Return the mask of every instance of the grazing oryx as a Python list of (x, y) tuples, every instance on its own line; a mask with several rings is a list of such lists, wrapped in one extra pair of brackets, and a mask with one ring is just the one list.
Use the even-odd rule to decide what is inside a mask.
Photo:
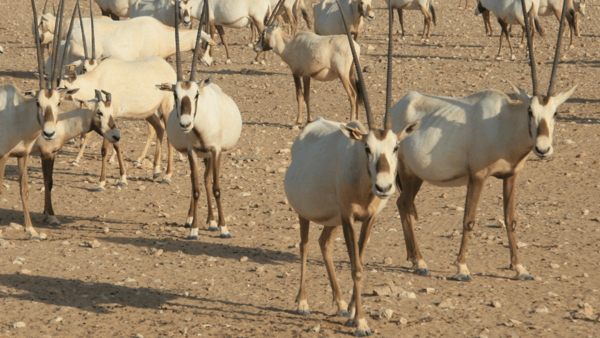
[(110, 16), (114, 20), (118, 20), (121, 18), (126, 18), (130, 17), (130, 8), (133, 3), (138, 0), (94, 0), (100, 8), (103, 16)]
[(405, 32), (403, 24), (403, 10), (419, 10), (423, 13), (424, 17), (424, 26), (422, 35), (422, 39), (425, 39), (425, 37), (430, 38), (430, 34), (431, 22), (436, 23), (436, 15), (433, 0), (389, 0), (385, 0), (388, 5), (390, 1), (392, 2), (392, 7), (396, 9), (398, 13), (400, 23), (403, 37), (405, 36)]
[[(264, 51), (273, 50), (291, 69), (295, 81), (298, 109), (296, 124), (301, 124), (302, 108), (302, 99), (304, 98), (307, 108), (307, 123), (312, 122), (310, 111), (310, 82), (311, 78), (319, 81), (332, 81), (339, 78), (347, 93), (350, 103), (350, 121), (358, 118), (358, 111), (362, 98), (357, 89), (356, 73), (353, 69), (353, 62), (352, 53), (345, 36), (320, 36), (313, 33), (303, 31), (291, 38), (281, 27), (271, 25), (276, 15), (272, 15), (267, 22), (267, 26), (261, 37), (254, 47), (255, 51)], [(353, 42), (355, 48), (360, 53), (359, 43)], [(303, 79), (304, 91), (303, 96), (301, 79)]]
[[(200, 81), (195, 81), (196, 69), (196, 60), (200, 42), (198, 37), (192, 61), (190, 80), (185, 82), (182, 78), (181, 61), (179, 47), (176, 54), (177, 74), (177, 82), (164, 82), (156, 86), (175, 97), (176, 104), (167, 122), (167, 132), (169, 140), (175, 149), (182, 153), (187, 153), (191, 170), (192, 196), (186, 226), (191, 227), (188, 239), (198, 239), (199, 224), (198, 213), (198, 205), (200, 194), (200, 184), (198, 174), (198, 157), (204, 157), (205, 167), (204, 179), (207, 198), (209, 231), (220, 231), (220, 238), (232, 238), (226, 226), (221, 203), (220, 172), (220, 165), (222, 152), (233, 148), (241, 135), (242, 123), (240, 111), (235, 103), (231, 98), (221, 91), (220, 87), (213, 83), (214, 76)], [(212, 191), (218, 208), (218, 229), (214, 218), (210, 193), (211, 178), (213, 187)], [(179, 46), (179, 30), (176, 24), (175, 29), (176, 46)], [(200, 28), (204, 22), (204, 14), (200, 20)]]
[(525, 280), (533, 279), (518, 259), (515, 235), (516, 224), (515, 213), (515, 196), (517, 176), (524, 166), (530, 152), (541, 158), (547, 158), (553, 154), (552, 137), (558, 107), (570, 97), (575, 88), (559, 93), (554, 92), (554, 80), (560, 53), (563, 24), (560, 25), (549, 89), (546, 96), (542, 96), (537, 85), (537, 73), (528, 22), (526, 28), (532, 73), (533, 97), (513, 85), (518, 98), (515, 102), (499, 90), (485, 90), (464, 98), (442, 97), (411, 92), (394, 105), (392, 112), (392, 122), (395, 130), (400, 130), (417, 119), (422, 119), (421, 127), (417, 133), (401, 145), (398, 154), (399, 165), (397, 181), (402, 191), (397, 203), (403, 226), (408, 258), (417, 274), (428, 275), (429, 271), (421, 255), (414, 231), (414, 220), (418, 220), (414, 200), (424, 180), (441, 187), (454, 187), (467, 185), (467, 190), (461, 247), (456, 262), (458, 271), (454, 278), (461, 281), (470, 281), (471, 277), (466, 265), (467, 238), (475, 226), (477, 205), (486, 179), (492, 176), (503, 180), (504, 214), (510, 249), (511, 266), (516, 272), (516, 279)]
[[(209, 22), (211, 29), (211, 38), (214, 38), (214, 27), (220, 36), (225, 48), (227, 58), (226, 63), (230, 63), (231, 59), (229, 49), (223, 28), (243, 28), (252, 23), (261, 35), (264, 29), (264, 23), (271, 12), (270, 0), (220, 0), (218, 1), (212, 0), (208, 2)], [(192, 16), (199, 20), (204, 8), (204, 0), (200, 0), (192, 9)], [(209, 47), (206, 51), (202, 58), (202, 62), (209, 67), (213, 62), (213, 47)], [(258, 62), (260, 53), (255, 58), (254, 62)]]
[(375, 14), (371, 6), (372, 0), (343, 0), (336, 4), (336, 0), (323, 0), (313, 7), (315, 33), (319, 35), (341, 35), (345, 34), (343, 23), (340, 14), (340, 8), (342, 8), (344, 13), (347, 17), (350, 34), (354, 36), (354, 40), (358, 42), (358, 38), (363, 22), (363, 17), (370, 21), (374, 19)]
[[(175, 23), (174, 18), (172, 14), (175, 4), (174, 0), (137, 0), (130, 8), (130, 17), (133, 18), (143, 16), (151, 16), (167, 26), (174, 27)], [(180, 15), (179, 20), (186, 27), (191, 27), (191, 14), (193, 2), (192, 0), (182, 0), (180, 3)]]
[[(510, 35), (508, 29), (510, 25), (515, 25), (520, 24), (523, 28), (525, 24), (522, 7), (520, 1), (522, 0), (478, 0), (477, 9), (476, 7), (475, 14), (477, 15), (482, 13), (486, 10), (492, 11), (496, 17), (502, 29), (500, 36), (499, 49), (497, 59), (501, 59), (502, 41), (503, 35), (506, 36), (511, 52), (511, 59), (515, 61), (516, 57), (514, 54), (512, 44), (510, 40)], [(538, 13), (540, 2), (540, 0), (526, 0), (526, 9), (528, 18), (534, 23), (535, 28), (540, 35), (543, 36), (544, 32), (539, 22)], [(533, 31), (532, 40), (535, 34)]]
[[(68, 88), (80, 88), (79, 92), (73, 96), (80, 100), (87, 100), (94, 99), (97, 87), (112, 93), (107, 99), (111, 104), (116, 119), (145, 119), (157, 131), (157, 142), (154, 160), (154, 180), (161, 176), (160, 160), (161, 156), (161, 145), (165, 129), (161, 125), (161, 118), (165, 124), (174, 104), (172, 95), (161, 92), (155, 88), (154, 84), (169, 81), (174, 82), (176, 78), (175, 72), (165, 60), (156, 56), (136, 60), (120, 60), (111, 58), (102, 62), (91, 72), (78, 76), (74, 73), (69, 74), (69, 78), (62, 83)], [(105, 139), (102, 148), (103, 161), (101, 178), (97, 190), (102, 191), (106, 183), (106, 165), (108, 153), (108, 140)], [(168, 164), (167, 171), (163, 179), (163, 183), (170, 183), (172, 172), (172, 148), (168, 146)], [(121, 177), (117, 185), (127, 185), (125, 168), (121, 164)], [(114, 147), (120, 159), (120, 143), (116, 142)]]
[[(585, 0), (581, 2), (576, 3), (572, 0), (568, 0), (568, 9), (566, 17), (569, 25), (570, 31), (570, 47), (573, 48), (574, 47), (573, 38), (576, 33), (579, 37), (578, 30), (578, 24), (577, 19), (575, 14), (578, 13), (585, 14)], [(538, 16), (548, 16), (555, 15), (558, 21), (562, 16), (562, 10), (563, 0), (540, 0), (540, 6), (538, 12)]]
[[(56, 137), (52, 140), (46, 140), (43, 136), (38, 137), (28, 155), (41, 155), (44, 182), (45, 202), (44, 207), (45, 221), (51, 225), (58, 226), (60, 223), (53, 210), (51, 193), (53, 186), (53, 174), (54, 162), (57, 154), (66, 142), (82, 134), (94, 131), (106, 138), (111, 143), (118, 142), (120, 138), (120, 134), (114, 120), (110, 101), (102, 101), (100, 92), (97, 91), (97, 99), (85, 102), (79, 102), (78, 100), (68, 101), (69, 95), (62, 101), (61, 112), (56, 123)], [(17, 156), (19, 153), (16, 151), (8, 156), (10, 157)], [(4, 168), (0, 168), (0, 174), (3, 174)], [(71, 102), (73, 107), (65, 107)], [(5, 165), (5, 163), (0, 161), (0, 165)]]
[[(355, 336), (372, 335), (361, 305), (361, 284), (365, 251), (369, 236), (377, 216), (395, 191), (394, 180), (397, 164), (397, 150), (402, 140), (415, 132), (419, 127), (420, 121), (413, 122), (397, 133), (392, 132), (392, 122), (390, 112), (392, 95), (392, 31), (393, 13), (390, 7), (386, 105), (383, 129), (377, 129), (372, 115), (354, 44), (350, 44), (357, 73), (360, 80), (360, 89), (364, 95), (368, 129), (357, 120), (346, 124), (334, 122), (319, 118), (305, 127), (292, 146), (292, 162), (287, 171), (284, 183), (285, 193), (290, 204), (299, 215), (301, 242), (300, 246), (301, 260), (301, 274), (300, 289), (296, 300), (299, 304), (297, 311), (299, 315), (309, 315), (305, 281), (306, 277), (310, 221), (324, 226), (319, 242), (332, 290), (334, 303), (340, 316), (353, 316), (345, 325), (356, 327)], [(350, 260), (354, 287), (349, 310), (344, 300), (336, 275), (332, 258), (333, 244), (339, 225), (341, 224)], [(356, 237), (354, 226), (355, 221), (362, 222), (360, 238)], [(348, 42), (354, 42), (348, 32), (347, 36)]]
[[(32, 239), (41, 240), (39, 234), (34, 230), (29, 213), (27, 174), (27, 162), (29, 154), (36, 140), (40, 135), (47, 140), (52, 141), (57, 135), (57, 123), (59, 106), (65, 95), (72, 94), (78, 90), (57, 89), (57, 80), (61, 75), (59, 71), (62, 67), (57, 60), (54, 65), (48, 84), (42, 76), (39, 81), (40, 91), (32, 91), (25, 93), (32, 98), (25, 97), (17, 87), (9, 84), (0, 85), (0, 178), (0, 194), (2, 190), (2, 180), (4, 176), (4, 170), (9, 154), (18, 158), (18, 172), (25, 223), (25, 229), (30, 235)], [(42, 50), (38, 30), (34, 30), (34, 35), (38, 61), (38, 70), (41, 74), (43, 61)], [(64, 10), (64, 0), (60, 0), (58, 12), (58, 28), (55, 32), (54, 40), (58, 42), (57, 36), (60, 36), (62, 18)], [(35, 21), (37, 17), (35, 2), (32, 0), (33, 20)]]

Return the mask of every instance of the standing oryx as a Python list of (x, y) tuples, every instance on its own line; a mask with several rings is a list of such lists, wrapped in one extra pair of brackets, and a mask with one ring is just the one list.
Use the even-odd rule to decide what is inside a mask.
[[(313, 33), (303, 31), (291, 38), (281, 27), (272, 25), (276, 15), (272, 15), (267, 22), (267, 27), (254, 47), (256, 52), (272, 50), (289, 66), (293, 74), (296, 90), (298, 109), (296, 124), (300, 124), (302, 113), (302, 99), (304, 98), (307, 108), (307, 123), (312, 121), (310, 110), (310, 78), (320, 81), (332, 81), (339, 78), (347, 93), (350, 103), (350, 121), (358, 118), (358, 111), (362, 98), (357, 89), (356, 73), (353, 68), (352, 52), (344, 36), (320, 36)], [(355, 48), (360, 53), (359, 43), (353, 42)], [(304, 84), (304, 96), (302, 92), (301, 77)]]
[[(300, 222), (301, 246), (301, 276), (300, 289), (296, 300), (298, 304), (297, 314), (309, 315), (306, 287), (309, 230), (311, 221), (324, 226), (319, 242), (332, 290), (334, 303), (337, 307), (337, 315), (353, 317), (345, 325), (356, 327), (355, 336), (372, 335), (361, 305), (361, 284), (365, 251), (369, 236), (377, 216), (395, 190), (394, 180), (397, 164), (397, 151), (401, 141), (415, 132), (419, 127), (420, 121), (413, 122), (397, 133), (392, 132), (392, 122), (390, 113), (392, 84), (392, 29), (393, 13), (390, 7), (386, 104), (384, 128), (378, 130), (372, 115), (354, 44), (350, 44), (362, 91), (364, 96), (368, 130), (358, 121), (352, 121), (348, 125), (319, 118), (305, 127), (292, 146), (292, 161), (286, 173), (284, 185), (287, 199), (298, 215)], [(332, 257), (333, 245), (337, 230), (341, 224), (351, 264), (351, 271), (354, 284), (350, 307), (344, 300), (336, 275)], [(360, 238), (356, 237), (354, 226), (355, 221), (362, 222)], [(354, 42), (348, 32), (347, 38), (349, 42)]]
[(554, 82), (560, 53), (563, 25), (561, 21), (548, 93), (543, 97), (539, 92), (535, 60), (530, 35), (528, 22), (525, 23), (530, 57), (533, 87), (533, 97), (523, 90), (513, 86), (518, 98), (515, 102), (502, 92), (495, 90), (486, 90), (464, 98), (442, 97), (411, 92), (393, 107), (392, 116), (394, 130), (400, 130), (414, 121), (421, 119), (421, 128), (414, 136), (402, 143), (398, 154), (399, 164), (397, 181), (402, 191), (397, 203), (403, 226), (408, 258), (417, 274), (428, 275), (429, 271), (422, 257), (417, 243), (413, 224), (418, 218), (414, 200), (424, 180), (441, 187), (454, 187), (467, 185), (467, 190), (461, 246), (456, 263), (458, 269), (455, 280), (470, 281), (471, 277), (466, 265), (467, 243), (469, 236), (475, 225), (477, 205), (486, 179), (492, 176), (503, 180), (504, 214), (510, 249), (511, 266), (516, 272), (516, 279), (525, 280), (533, 279), (518, 259), (515, 235), (516, 224), (515, 213), (515, 196), (517, 176), (524, 166), (527, 158), (531, 152), (543, 159), (553, 154), (552, 137), (558, 107), (570, 97), (575, 88), (559, 93), (554, 92)]
[[(221, 202), (220, 165), (222, 152), (233, 148), (241, 135), (242, 123), (240, 111), (235, 103), (231, 98), (221, 91), (220, 87), (213, 83), (214, 76), (200, 81), (195, 81), (196, 71), (196, 63), (200, 41), (198, 36), (194, 53), (189, 81), (184, 81), (182, 77), (181, 62), (179, 47), (179, 31), (177, 23), (175, 29), (177, 77), (176, 81), (163, 82), (155, 86), (175, 97), (175, 107), (171, 113), (167, 122), (167, 130), (168, 138), (175, 149), (182, 153), (187, 153), (191, 170), (192, 195), (186, 225), (191, 227), (188, 239), (199, 239), (199, 233), (198, 205), (200, 194), (200, 184), (198, 174), (198, 157), (205, 157), (205, 168), (204, 179), (207, 197), (209, 231), (220, 231), (220, 238), (232, 238), (226, 226)], [(214, 218), (210, 193), (211, 179), (213, 196), (216, 200), (218, 214), (218, 229)], [(200, 28), (204, 22), (205, 16), (201, 15)], [(179, 0), (175, 0), (177, 8)]]
[[(56, 59), (48, 84), (43, 76), (39, 78), (40, 91), (30, 91), (25, 94), (33, 98), (26, 98), (17, 87), (9, 84), (0, 85), (0, 178), (4, 178), (4, 170), (9, 154), (18, 158), (18, 173), (26, 230), (30, 235), (32, 239), (41, 240), (38, 234), (33, 227), (29, 212), (27, 174), (27, 162), (29, 154), (37, 138), (41, 135), (47, 140), (52, 140), (56, 137), (58, 113), (59, 107), (65, 95), (72, 94), (78, 90), (69, 90), (62, 88), (57, 88), (57, 80), (61, 75), (59, 70), (63, 68)], [(37, 28), (34, 33), (38, 62), (38, 71), (42, 73), (43, 55)], [(64, 0), (60, 1), (58, 12), (58, 27), (55, 31), (54, 42), (58, 41), (61, 33), (61, 26), (64, 9)], [(33, 20), (38, 19), (34, 0), (32, 0)], [(2, 184), (0, 180), (0, 194), (2, 190)]]
[[(568, 0), (568, 8), (566, 18), (569, 25), (570, 33), (570, 43), (569, 45), (572, 49), (574, 46), (573, 39), (575, 35), (579, 36), (578, 29), (578, 21), (576, 15), (577, 13), (585, 14), (585, 0), (581, 0), (581, 2), (575, 2), (572, 0)], [(562, 10), (563, 0), (540, 0), (540, 7), (538, 13), (539, 16), (548, 16), (555, 15), (558, 21), (562, 16)]]
[[(175, 0), (136, 0), (130, 8), (130, 17), (133, 18), (143, 16), (151, 16), (167, 26), (174, 27), (175, 23), (172, 13), (175, 4)], [(183, 0), (180, 2), (179, 21), (186, 27), (191, 27), (192, 9), (193, 5), (195, 5), (192, 0)]]
[(405, 36), (405, 30), (403, 24), (403, 10), (419, 10), (423, 13), (424, 17), (424, 24), (422, 36), (422, 39), (430, 38), (430, 31), (432, 22), (436, 25), (436, 15), (433, 0), (385, 0), (388, 5), (391, 1), (392, 7), (396, 9), (398, 13), (400, 23), (403, 37)]
[[(510, 35), (508, 31), (509, 25), (517, 25), (525, 26), (525, 22), (523, 14), (523, 10), (521, 4), (521, 0), (478, 0), (477, 7), (475, 11), (476, 15), (483, 13), (487, 10), (492, 11), (496, 17), (502, 29), (500, 36), (499, 49), (497, 59), (501, 59), (502, 41), (503, 35), (506, 36), (511, 52), (511, 59), (515, 61), (516, 57), (514, 54), (512, 44), (510, 40)], [(535, 30), (543, 37), (543, 30), (539, 23), (538, 12), (540, 4), (540, 0), (525, 0), (527, 16), (535, 26)], [(532, 44), (533, 42), (534, 33), (532, 30)]]
[(340, 35), (345, 34), (343, 23), (340, 14), (340, 8), (342, 8), (344, 13), (347, 17), (350, 34), (353, 35), (355, 41), (358, 41), (360, 30), (363, 24), (363, 17), (370, 21), (374, 19), (375, 14), (371, 6), (372, 0), (342, 0), (337, 3), (337, 0), (323, 0), (313, 7), (315, 33), (319, 35)]

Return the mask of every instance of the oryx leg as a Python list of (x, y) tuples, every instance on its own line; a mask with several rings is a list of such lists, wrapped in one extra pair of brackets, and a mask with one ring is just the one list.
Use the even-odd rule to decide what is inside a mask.
[(152, 127), (156, 133), (157, 137), (154, 157), (153, 166), (154, 166), (153, 171), (153, 180), (158, 179), (162, 174), (160, 165), (161, 159), (162, 147), (162, 143), (165, 130), (161, 123), (160, 119), (155, 113), (146, 118), (146, 120)]
[(232, 238), (232, 234), (228, 231), (224, 216), (221, 199), (220, 176), (220, 170), (221, 154), (222, 154), (220, 150), (213, 150), (211, 160), (213, 168), (213, 194), (215, 198), (217, 207), (218, 217), (218, 223), (220, 231), (220, 238)]
[(342, 217), (342, 226), (349, 256), (351, 263), (352, 278), (354, 286), (353, 289), (353, 294), (351, 302), (351, 308), (354, 307), (355, 311), (354, 317), (347, 321), (346, 326), (357, 327), (353, 335), (362, 337), (367, 336), (372, 334), (370, 328), (369, 328), (362, 308), (361, 293), (361, 283), (363, 272), (363, 267), (361, 263), (357, 239), (353, 226), (354, 220), (348, 217)]
[(301, 271), (300, 288), (296, 300), (298, 304), (297, 313), (305, 316), (310, 314), (309, 308), (307, 300), (306, 286), (305, 284), (307, 268), (307, 260), (309, 249), (309, 239), (310, 221), (298, 215), (299, 219), (301, 241), (300, 245), (301, 265)]
[(511, 269), (516, 271), (515, 279), (522, 280), (533, 280), (533, 279), (526, 269), (521, 264), (517, 252), (517, 246), (515, 236), (516, 223), (515, 214), (515, 197), (517, 174), (515, 174), (503, 180), (503, 200), (505, 221), (509, 242), (511, 262)]
[(576, 36), (579, 37), (581, 37), (579, 27), (579, 14), (577, 11), (574, 15), (573, 22), (573, 24)]
[(190, 206), (188, 212), (188, 216), (184, 225), (185, 228), (191, 228), (194, 218), (194, 208), (193, 210), (194, 204), (194, 196), (193, 198), (194, 192), (194, 188), (192, 185), (192, 195), (190, 199)]
[(304, 94), (304, 99), (307, 109), (307, 124), (313, 121), (310, 111), (310, 83), (311, 79), (310, 76), (303, 76)]
[(52, 199), (51, 193), (53, 188), (53, 168), (55, 160), (55, 154), (52, 154), (49, 158), (45, 158), (42, 154), (42, 167), (44, 184), (45, 200), (44, 207), (45, 221), (51, 225), (56, 226), (61, 225), (55, 214), (53, 210)]
[(475, 225), (476, 217), (476, 212), (479, 200), (485, 181), (485, 176), (481, 175), (474, 174), (470, 175), (467, 187), (467, 192), (463, 223), (463, 228), (462, 239), (459, 253), (456, 261), (456, 265), (458, 270), (456, 275), (452, 278), (458, 281), (471, 281), (471, 276), (466, 264), (467, 245), (470, 232), (472, 231)]
[(502, 32), (501, 30), (500, 38), (498, 55), (496, 56), (501, 57), (502, 43), (503, 42), (502, 40), (503, 36), (506, 36), (506, 38), (509, 42), (509, 36), (507, 28), (508, 25), (502, 20), (500, 19), (498, 19), (498, 21), (501, 26)]
[(337, 307), (336, 314), (339, 316), (349, 317), (348, 304), (344, 301), (340, 286), (336, 276), (334, 264), (333, 263), (332, 254), (335, 236), (337, 234), (338, 226), (325, 226), (319, 239), (319, 243), (323, 257), (324, 262), (331, 285), (333, 297), (333, 304)]
[[(174, 149), (168, 138), (167, 134), (167, 148), (168, 152), (167, 157), (167, 170), (161, 182), (161, 183), (170, 184), (174, 168), (173, 167), (173, 157)], [(163, 130), (166, 131), (167, 122), (169, 118), (174, 102), (172, 95), (168, 100), (164, 100), (161, 105), (161, 114), (163, 121)], [(183, 161), (183, 155), (178, 151), (180, 161)]]
[(491, 11), (487, 10), (482, 13), (482, 15), (486, 31), (486, 33), (488, 36), (492, 36), (493, 35), (492, 24), (491, 26), (490, 15)]
[[(348, 95), (351, 107), (350, 114), (350, 121), (357, 120), (358, 118), (358, 113), (357, 94), (353, 85), (351, 82), (349, 77), (342, 76), (344, 77), (340, 77), (342, 84)], [(351, 67), (350, 72), (354, 71)], [(306, 88), (305, 91), (306, 93)]]
[[(211, 66), (213, 62), (213, 54), (214, 46), (208, 45), (208, 46), (204, 54), (201, 59), (202, 62), (207, 66)], [(210, 35), (212, 40), (214, 40), (215, 29), (214, 24), (214, 20), (211, 20), (210, 25)]]
[(6, 165), (7, 162), (9, 157), (8, 154), (3, 157), (0, 158), (0, 196), (2, 195), (3, 187), (4, 189), (3, 185), (4, 177)]
[(399, 17), (399, 20), (401, 28), (402, 37), (405, 37), (405, 31), (403, 25), (403, 10), (399, 8), (397, 8), (397, 12)]
[(204, 174), (204, 181), (207, 198), (207, 220), (206, 222), (208, 226), (208, 231), (216, 232), (219, 231), (218, 223), (215, 220), (213, 209), (211, 194), (212, 184), (213, 165), (212, 162), (213, 159), (209, 157), (210, 158), (204, 158), (205, 169)]
[(126, 169), (121, 150), (120, 146), (120, 142), (117, 142), (113, 144), (114, 152), (113, 154), (116, 153), (118, 158), (120, 173), (120, 177), (117, 183), (117, 186), (128, 186), (126, 174)]
[(300, 81), (300, 76), (296, 75), (293, 75), (296, 88), (297, 102), (298, 108), (298, 112), (296, 124), (300, 124), (301, 123), (302, 109), (302, 102), (303, 98), (302, 89), (302, 85)]
[(95, 191), (105, 191), (106, 179), (107, 162), (108, 156), (109, 141), (105, 138), (104, 137), (101, 150), (102, 162), (102, 166), (100, 178), (98, 187), (93, 190)]
[(428, 276), (430, 272), (420, 252), (414, 228), (414, 221), (419, 219), (414, 202), (415, 198), (421, 187), (423, 180), (411, 173), (399, 162), (398, 173), (402, 187), (401, 188), (401, 194), (396, 203), (401, 218), (407, 253), (407, 260), (411, 262), (415, 274), (424, 276)]
[(146, 157), (147, 152), (151, 145), (152, 140), (156, 134), (155, 130), (150, 123), (151, 122), (147, 122), (148, 134), (147, 140), (143, 150), (141, 154), (138, 159), (133, 162), (133, 165), (137, 167), (141, 167), (143, 159)]
[(188, 151), (188, 161), (189, 159), (191, 173), (190, 174), (192, 186), (192, 194), (191, 217), (193, 218), (189, 235), (188, 234), (187, 239), (192, 239), (197, 240), (199, 237), (198, 230), (199, 232), (198, 215), (198, 203), (200, 195), (199, 181), (198, 172), (198, 158), (195, 150), (190, 148)]
[(27, 167), (28, 155), (18, 158), (18, 174), (20, 186), (20, 190), (24, 215), (25, 225), (25, 231), (29, 233), (31, 240), (35, 240), (42, 241), (42, 239), (33, 227), (30, 215), (28, 200), (28, 185), (27, 178), (28, 169)]
[(231, 63), (230, 54), (229, 50), (228, 45), (225, 39), (225, 33), (222, 26), (218, 25), (215, 26), (215, 27), (218, 33), (225, 48), (227, 60), (226, 58), (226, 64), (227, 64)]
[(425, 39), (425, 37), (429, 38), (430, 37), (430, 33), (431, 17), (429, 11), (427, 7), (421, 4), (420, 8), (424, 17), (424, 24), (423, 28), (422, 39)]
[(91, 132), (89, 132), (82, 136), (81, 141), (80, 149), (76, 158), (72, 163), (72, 164), (77, 166), (78, 164), (79, 166), (81, 158), (83, 155), (85, 150), (89, 139), (91, 135)]

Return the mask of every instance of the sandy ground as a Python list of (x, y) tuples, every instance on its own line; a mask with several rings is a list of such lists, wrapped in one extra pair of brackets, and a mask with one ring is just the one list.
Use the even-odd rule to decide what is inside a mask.
[[(62, 225), (54, 228), (43, 223), (43, 184), (39, 158), (30, 158), (30, 204), (35, 228), (49, 236), (43, 243), (29, 241), (25, 232), (10, 229), (10, 222), (24, 224), (14, 160), (8, 162), (4, 193), (0, 198), (0, 228), (5, 232), (0, 255), (0, 337), (172, 337), (187, 336), (248, 337), (349, 336), (355, 329), (344, 326), (346, 318), (334, 316), (330, 288), (317, 243), (320, 225), (312, 225), (308, 285), (311, 314), (305, 318), (294, 313), (300, 273), (298, 219), (285, 200), (282, 178), (291, 160), (288, 150), (300, 130), (293, 126), (296, 114), (293, 78), (279, 57), (271, 54), (266, 65), (249, 65), (254, 55), (249, 46), (249, 30), (227, 30), (234, 61), (226, 66), (223, 46), (217, 47), (214, 67), (200, 67), (201, 77), (216, 73), (216, 82), (238, 105), (243, 115), (243, 133), (234, 152), (226, 155), (222, 165), (223, 201), (233, 239), (220, 239), (217, 234), (202, 230), (198, 241), (186, 241), (185, 219), (190, 198), (189, 164), (177, 161), (171, 185), (152, 182), (152, 170), (132, 167), (147, 137), (144, 121), (119, 121), (130, 186), (115, 188), (118, 166), (109, 166), (109, 190), (93, 193), (100, 171), (100, 138), (95, 134), (80, 167), (70, 165), (78, 148), (66, 145), (58, 156), (54, 176), (54, 206)], [(413, 275), (406, 257), (401, 224), (393, 196), (376, 223), (366, 255), (362, 301), (374, 336), (389, 337), (520, 337), (598, 337), (600, 231), (599, 176), (598, 63), (600, 27), (596, 16), (598, 7), (588, 3), (588, 14), (581, 22), (582, 37), (576, 39), (575, 49), (565, 49), (558, 73), (557, 90), (565, 90), (579, 82), (578, 90), (559, 110), (554, 138), (555, 154), (544, 162), (531, 155), (518, 181), (517, 206), (519, 253), (535, 281), (512, 281), (506, 234), (497, 224), (501, 214), (502, 181), (490, 179), (486, 184), (477, 214), (478, 222), (470, 242), (468, 263), (474, 280), (467, 284), (448, 280), (455, 273), (453, 263), (459, 247), (465, 188), (444, 189), (425, 184), (415, 202), (421, 216), (416, 228), (422, 251), (431, 270), (430, 278)], [(429, 42), (421, 43), (422, 15), (415, 11), (404, 13), (408, 35), (394, 46), (394, 103), (411, 90), (440, 95), (463, 96), (491, 87), (511, 93), (507, 80), (531, 91), (525, 48), (516, 48), (516, 61), (511, 61), (506, 47), (503, 61), (496, 61), (499, 26), (494, 20), (494, 37), (485, 36), (483, 22), (470, 11), (457, 9), (455, 0), (437, 4), (438, 23)], [(5, 53), (0, 58), (0, 83), (12, 83), (24, 90), (35, 88), (36, 59), (30, 25), (29, 1), (3, 1), (0, 41)], [(384, 110), (387, 13), (381, 0), (374, 1), (376, 19), (366, 23), (360, 41), (367, 86), (379, 124)], [(314, 116), (346, 122), (350, 113), (347, 97), (339, 81), (313, 84), (311, 96)], [(547, 34), (536, 50), (542, 87), (547, 88), (558, 27), (555, 17), (541, 18)], [(352, 288), (345, 244), (340, 231), (335, 242), (334, 260), (347, 302)], [(392, 283), (407, 292), (401, 297), (372, 295), (375, 287)], [(383, 309), (394, 310), (391, 319), (379, 318)], [(80, 245), (96, 239), (100, 247), (91, 248)], [(191, 53), (186, 53), (184, 69), (189, 69)], [(520, 29), (511, 40), (518, 46)], [(207, 213), (202, 199), (200, 217)], [(320, 332), (306, 331), (319, 324)], [(16, 322), (24, 322), (25, 328), (15, 328)]]

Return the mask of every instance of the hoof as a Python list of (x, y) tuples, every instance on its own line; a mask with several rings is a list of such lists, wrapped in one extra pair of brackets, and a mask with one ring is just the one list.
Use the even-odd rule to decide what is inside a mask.
[(191, 228), (192, 224), (190, 223), (185, 223), (184, 226), (184, 228)]
[(66, 145), (75, 145), (76, 144), (75, 141), (71, 140), (67, 142), (66, 141)]
[(220, 234), (220, 238), (232, 238), (234, 237), (230, 234), (232, 233), (228, 233), (226, 234)]
[(430, 272), (428, 268), (418, 268), (414, 270), (414, 273), (421, 276), (429, 276), (430, 274)]
[(500, 61), (502, 61), (502, 57), (501, 56), (497, 56), (495, 59), (495, 60)]
[(197, 235), (188, 235), (187, 238), (189, 240), (198, 240), (199, 238), (199, 236)]
[(531, 275), (527, 274), (523, 274), (518, 276), (514, 279), (519, 280), (527, 281), (530, 280), (534, 280), (534, 279)]
[(460, 274), (451, 278), (451, 280), (466, 282), (471, 282), (472, 280), (470, 275), (464, 275)]
[(371, 336), (372, 334), (372, 333), (371, 329), (367, 329), (365, 330), (361, 329), (357, 329), (353, 334), (354, 336), (359, 337)]
[(74, 166), (79, 166), (79, 164), (80, 166), (79, 161), (73, 161), (71, 164)]
[(155, 180), (159, 178), (162, 174), (160, 171), (159, 173), (155, 173), (153, 176), (153, 180)]
[(42, 242), (43, 242), (43, 239), (42, 238), (38, 236), (35, 236), (31, 238), (31, 241)]
[(99, 187), (92, 189), (92, 191), (97, 192), (104, 192), (105, 190), (105, 188), (103, 187)]
[(353, 319), (351, 318), (347, 320), (345, 324), (346, 327), (356, 327), (356, 326)]
[(225, 63), (227, 64), (231, 64), (232, 63), (231, 59), (227, 59)]
[(165, 179), (161, 180), (161, 183), (164, 184), (170, 184), (171, 182), (172, 181), (168, 179)]
[(337, 316), (346, 317), (350, 317), (350, 312), (347, 310), (341, 310), (337, 312)]
[(310, 311), (307, 309), (298, 309), (297, 312), (297, 314), (304, 316), (306, 316), (310, 315)]
[(128, 186), (128, 183), (126, 182), (119, 182), (118, 181), (117, 186), (123, 187), (124, 186)]
[(210, 226), (207, 230), (212, 232), (216, 232), (220, 231), (218, 227), (216, 226)]
[(132, 162), (133, 166), (137, 168), (142, 166), (142, 164), (138, 161), (134, 161)]

